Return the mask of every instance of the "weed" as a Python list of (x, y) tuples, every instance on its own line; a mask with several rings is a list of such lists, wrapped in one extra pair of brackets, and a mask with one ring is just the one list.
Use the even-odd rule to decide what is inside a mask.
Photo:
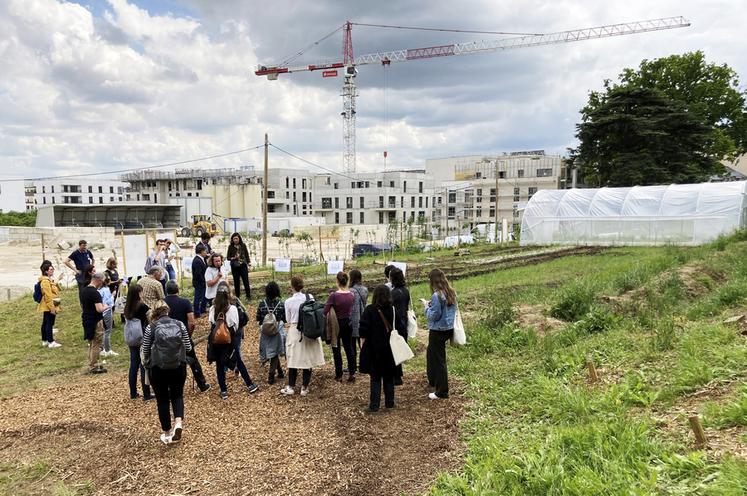
[(661, 391), (651, 387), (646, 381), (643, 373), (639, 371), (634, 371), (626, 374), (621, 383), (612, 388), (609, 394), (617, 400), (625, 404), (630, 405), (648, 407), (652, 405), (659, 397)]
[(595, 299), (595, 289), (589, 283), (577, 283), (562, 290), (559, 298), (552, 307), (550, 313), (553, 317), (570, 322), (574, 322), (588, 313), (591, 309)]
[(501, 298), (492, 305), (488, 307), (484, 317), (481, 322), (482, 325), (488, 328), (499, 329), (511, 323), (513, 323), (516, 317), (516, 313), (510, 301), (506, 299)]
[(670, 317), (664, 318), (656, 322), (652, 329), (652, 333), (650, 338), (649, 345), (650, 350), (654, 352), (664, 352), (673, 349), (677, 336), (677, 330), (682, 328)]
[(735, 400), (723, 405), (712, 403), (705, 404), (704, 422), (708, 427), (724, 428), (736, 426), (747, 426), (747, 387), (743, 387)]
[(577, 335), (586, 335), (604, 332), (613, 328), (618, 323), (618, 318), (613, 314), (608, 311), (598, 307), (594, 307), (585, 315), (579, 320), (573, 324)]

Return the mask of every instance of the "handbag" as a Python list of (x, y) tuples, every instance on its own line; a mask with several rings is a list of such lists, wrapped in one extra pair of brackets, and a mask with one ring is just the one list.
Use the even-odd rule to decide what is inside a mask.
[(222, 345), (226, 345), (231, 344), (231, 334), (225, 322), (225, 315), (222, 313), (220, 313), (217, 318), (212, 340), (213, 344)]
[(114, 313), (119, 314), (124, 314), (124, 308), (126, 304), (126, 298), (125, 291), (118, 289), (118, 294), (114, 306)]
[[(388, 323), (380, 309), (378, 311), (380, 316), (389, 335), (389, 343), (392, 353), (394, 359), (395, 365), (399, 365), (408, 360), (414, 357), (414, 354), (404, 338), (394, 329), (390, 329)], [(395, 321), (395, 313), (393, 308), (393, 324)]]
[(410, 306), (407, 312), (407, 339), (416, 339), (418, 327), (416, 315), (412, 306), (412, 301), (410, 301)]
[(451, 340), (451, 346), (462, 346), (466, 344), (466, 336), (460, 310), (457, 305), (454, 322), (454, 328)]

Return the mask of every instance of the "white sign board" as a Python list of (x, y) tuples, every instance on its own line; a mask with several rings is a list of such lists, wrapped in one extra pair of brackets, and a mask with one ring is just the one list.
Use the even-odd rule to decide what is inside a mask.
[(403, 262), (390, 261), (386, 263), (388, 264), (386, 265), (391, 265), (401, 270), (406, 277), (406, 272), (407, 264)]
[(137, 235), (124, 235), (124, 263), (121, 269), (123, 275), (130, 276), (134, 276), (143, 275), (145, 263), (148, 256), (147, 249), (146, 234), (141, 234)]
[(291, 272), (291, 259), (274, 259), (274, 270), (277, 272), (283, 272), (287, 273)]
[(327, 261), (327, 275), (335, 275), (339, 272), (343, 271), (344, 267), (344, 260), (340, 260), (336, 261)]
[(182, 272), (191, 273), (191, 269), (192, 263), (194, 257), (192, 256), (184, 256), (182, 260)]

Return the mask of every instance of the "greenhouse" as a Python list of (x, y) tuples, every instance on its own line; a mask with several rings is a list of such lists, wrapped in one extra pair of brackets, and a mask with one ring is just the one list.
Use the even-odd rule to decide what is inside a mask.
[(663, 244), (698, 245), (712, 240), (723, 234), (728, 234), (745, 225), (747, 213), (745, 199), (747, 181), (731, 182), (591, 189), (539, 190), (530, 200), (525, 208), (521, 228), (521, 245), (567, 244), (572, 245), (659, 245)]

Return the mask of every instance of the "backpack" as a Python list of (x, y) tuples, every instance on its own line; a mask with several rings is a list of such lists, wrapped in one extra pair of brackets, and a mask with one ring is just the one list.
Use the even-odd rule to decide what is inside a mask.
[(42, 292), (40, 282), (38, 282), (34, 285), (33, 294), (33, 298), (34, 302), (39, 303), (41, 303), (42, 299)]
[(158, 367), (161, 369), (176, 369), (180, 366), (186, 363), (186, 351), (182, 335), (182, 323), (168, 317), (164, 317), (151, 324), (153, 332), (153, 338), (151, 349), (149, 367)]
[(323, 312), (324, 306), (315, 300), (311, 300), (309, 294), (306, 294), (306, 301), (301, 304), (299, 308), (298, 330), (302, 332), (302, 338), (317, 339), (324, 335), (325, 331), (325, 318)]
[(240, 304), (236, 304), (236, 306), (239, 318), (238, 321), (238, 329), (242, 329), (248, 324), (249, 320), (248, 314), (246, 312), (244, 308)]
[(265, 299), (263, 302), (268, 312), (263, 319), (260, 329), (265, 336), (272, 337), (278, 334), (278, 323), (275, 314), (275, 312), (282, 302), (282, 300), (277, 303), (274, 309), (270, 310)]
[(140, 320), (136, 318), (131, 319), (127, 319), (125, 323), (124, 330), (124, 337), (125, 341), (128, 346), (140, 346), (142, 343), (143, 334), (142, 331), (142, 325)]
[(231, 343), (231, 334), (229, 329), (225, 322), (225, 315), (221, 312), (216, 319), (215, 327), (213, 333), (212, 343), (218, 345), (227, 345)]

